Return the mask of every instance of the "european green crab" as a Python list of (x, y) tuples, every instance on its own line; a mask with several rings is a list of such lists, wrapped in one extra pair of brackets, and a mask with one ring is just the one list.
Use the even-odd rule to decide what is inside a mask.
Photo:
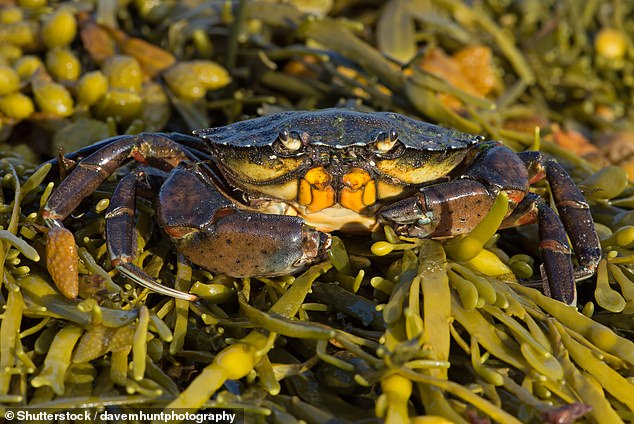
[[(135, 193), (156, 193), (157, 220), (179, 250), (190, 261), (210, 271), (235, 277), (283, 275), (296, 272), (324, 258), (331, 244), (330, 231), (372, 231), (388, 223), (400, 236), (444, 239), (468, 233), (486, 216), (500, 190), (507, 193), (510, 207), (501, 227), (509, 227), (538, 221), (540, 229), (540, 249), (552, 297), (571, 303), (575, 300), (575, 279), (593, 273), (602, 254), (587, 202), (566, 171), (559, 164), (534, 151), (515, 153), (500, 144), (389, 112), (366, 113), (345, 109), (328, 109), (317, 111), (288, 111), (219, 127), (194, 131), (194, 136), (175, 133), (146, 133), (113, 137), (70, 155), (81, 160), (50, 196), (42, 213), (49, 227), (63, 227), (62, 221), (115, 170), (132, 159), (144, 165), (122, 178), (113, 194), (106, 216), (107, 245), (113, 265), (133, 280), (157, 292), (191, 300), (196, 297), (161, 286), (132, 263), (135, 250)], [(539, 196), (529, 191), (532, 183), (547, 177), (560, 216)], [(574, 269), (568, 233), (579, 265)]]

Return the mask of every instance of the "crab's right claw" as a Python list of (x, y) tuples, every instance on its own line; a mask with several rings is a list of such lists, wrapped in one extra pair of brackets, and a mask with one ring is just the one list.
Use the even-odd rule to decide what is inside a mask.
[(316, 231), (304, 224), (302, 218), (235, 211), (231, 214), (222, 217), (210, 225), (197, 229), (190, 228), (188, 232), (181, 233), (182, 228), (166, 228), (177, 248), (192, 262), (213, 272), (235, 277), (268, 276), (288, 275), (300, 271), (310, 265), (323, 260), (331, 242), (330, 235)]
[(303, 219), (295, 216), (273, 215), (239, 209), (211, 184), (204, 180), (204, 175), (194, 168), (177, 167), (161, 187), (158, 215), (159, 222), (175, 244), (188, 260), (210, 271), (234, 277), (271, 276), (292, 274), (326, 258), (331, 242), (331, 236), (306, 225)]

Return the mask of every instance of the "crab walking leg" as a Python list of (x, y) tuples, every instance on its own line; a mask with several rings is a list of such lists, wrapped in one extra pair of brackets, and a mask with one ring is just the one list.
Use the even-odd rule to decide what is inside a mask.
[(182, 161), (190, 159), (186, 150), (181, 147), (167, 136), (162, 134), (144, 133), (136, 135), (127, 135), (115, 137), (104, 143), (104, 147), (80, 161), (67, 178), (56, 188), (44, 207), (42, 214), (48, 226), (62, 226), (61, 221), (67, 217), (80, 203), (84, 199), (95, 191), (107, 177), (111, 175), (115, 170), (130, 159), (134, 159), (142, 163), (147, 163), (158, 168), (168, 170), (174, 167)]
[(157, 217), (160, 224), (187, 259), (196, 264), (213, 272), (236, 277), (284, 275), (298, 271), (313, 263), (323, 260), (331, 243), (330, 235), (318, 231), (305, 224), (303, 219), (294, 216), (272, 215), (245, 210), (224, 196), (209, 179), (200, 166), (183, 164), (174, 169), (160, 190), (157, 211)]
[(575, 276), (572, 261), (572, 253), (565, 230), (560, 219), (549, 206), (542, 202), (538, 204), (538, 220), (540, 244), (539, 245), (543, 263), (543, 270), (546, 275), (546, 281), (544, 281), (544, 291), (551, 297), (570, 305), (576, 305), (576, 291)]
[[(159, 138), (168, 139), (176, 143), (180, 146), (185, 146), (190, 151), (195, 151), (197, 156), (202, 156), (207, 155), (204, 141), (195, 136), (174, 132), (167, 133), (144, 133), (133, 135), (120, 135), (111, 137), (86, 146), (72, 152), (64, 152), (63, 157), (71, 161), (76, 162), (82, 158), (86, 158), (97, 151), (110, 146), (114, 142), (120, 139), (143, 138), (147, 140)], [(50, 163), (55, 166), (58, 164), (59, 158), (55, 158), (44, 163)], [(53, 168), (52, 173), (56, 170)]]
[(577, 280), (592, 276), (601, 258), (601, 251), (599, 239), (595, 229), (589, 206), (582, 194), (566, 171), (556, 161), (546, 161), (546, 174), (560, 217), (569, 235), (577, 259), (581, 268), (576, 271)]
[(563, 224), (569, 237), (580, 267), (575, 270), (575, 275), (577, 280), (589, 277), (593, 274), (601, 258), (601, 251), (599, 239), (595, 229), (589, 206), (583, 195), (570, 176), (558, 162), (551, 160), (546, 160), (540, 152), (520, 152), (518, 155), (524, 162), (529, 171), (531, 182), (546, 178), (549, 184), (555, 204), (559, 213), (559, 218)]
[(571, 305), (576, 304), (576, 292), (575, 273), (572, 262), (572, 252), (566, 231), (561, 219), (545, 202), (543, 198), (530, 192), (511, 214), (502, 223), (500, 228), (507, 228), (537, 222), (539, 231), (539, 248), (543, 263), (542, 274), (544, 291), (551, 297)]
[(148, 181), (156, 175), (149, 175), (142, 170), (136, 170), (121, 179), (111, 198), (110, 206), (105, 217), (107, 246), (112, 264), (122, 273), (139, 284), (153, 291), (173, 297), (190, 301), (196, 300), (197, 296), (185, 293), (159, 284), (131, 261), (135, 260), (136, 248), (135, 213), (136, 193), (138, 189), (150, 189), (153, 184)]

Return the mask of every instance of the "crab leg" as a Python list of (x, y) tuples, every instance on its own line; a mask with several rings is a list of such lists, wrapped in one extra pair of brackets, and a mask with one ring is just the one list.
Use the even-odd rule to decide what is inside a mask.
[[(196, 155), (209, 155), (205, 153), (206, 147), (204, 141), (197, 137), (185, 134), (174, 132), (169, 133), (143, 133), (135, 135), (120, 135), (108, 138), (87, 146), (75, 151), (62, 154), (64, 158), (74, 162), (79, 161), (89, 156), (97, 151), (109, 146), (114, 142), (121, 139), (139, 138), (149, 139), (148, 135), (155, 137), (172, 140), (181, 146), (185, 146), (188, 150), (196, 152)], [(58, 163), (58, 159), (54, 158), (45, 163), (50, 163), (54, 165)]]
[(572, 179), (558, 162), (551, 160), (546, 160), (540, 152), (522, 152), (517, 155), (523, 159), (531, 175), (531, 181), (537, 181), (545, 177), (549, 184), (555, 204), (559, 213), (559, 218), (563, 224), (569, 237), (579, 265), (575, 272), (576, 280), (587, 278), (593, 274), (601, 258), (600, 242), (597, 236), (589, 206), (582, 194)]
[(546, 161), (546, 175), (561, 219), (568, 233), (581, 269), (576, 272), (578, 278), (586, 278), (593, 274), (601, 258), (601, 252), (600, 243), (594, 225), (589, 206), (582, 194), (566, 171), (555, 161)]
[[(546, 159), (541, 153), (532, 151), (515, 154), (503, 146), (488, 144), (476, 159), (465, 175), (515, 194), (508, 197), (515, 200), (516, 205), (511, 204), (513, 211), (502, 223), (501, 229), (511, 225), (521, 225), (537, 221), (539, 227), (540, 249), (543, 262), (544, 287), (554, 298), (570, 304), (576, 303), (576, 288), (575, 281), (592, 275), (601, 257), (600, 246), (589, 207), (582, 194), (566, 171), (555, 161)], [(548, 180), (559, 216), (540, 197), (528, 192), (528, 185), (544, 178)], [(573, 269), (572, 260), (572, 251), (568, 242), (568, 235), (579, 264), (578, 269)]]
[(567, 239), (567, 235), (561, 221), (552, 208), (551, 208), (542, 201), (537, 204), (538, 211), (539, 247), (543, 262), (543, 269), (546, 278), (543, 284), (546, 294), (556, 299), (571, 305), (576, 304), (576, 291), (575, 276), (572, 263), (572, 252)]
[[(67, 178), (63, 180), (48, 200), (41, 214), (49, 227), (63, 227), (62, 221), (77, 207), (82, 200), (94, 192), (107, 177), (123, 164), (131, 159), (163, 169), (169, 170), (182, 161), (194, 156), (167, 136), (162, 134), (143, 133), (138, 135), (127, 135), (114, 137), (99, 144), (100, 149), (80, 161)], [(131, 263), (135, 251), (134, 220), (134, 205), (137, 182), (141, 174), (134, 173), (122, 179), (113, 200), (114, 208), (121, 207), (106, 219), (114, 241), (108, 241), (108, 246), (113, 262), (122, 272), (141, 284), (153, 290), (172, 296), (191, 300), (193, 296), (161, 286), (155, 282), (140, 269)]]
[[(139, 284), (152, 290), (169, 296), (190, 301), (196, 300), (197, 296), (185, 293), (162, 285), (156, 282), (140, 268), (132, 262), (135, 258), (136, 248), (135, 219), (136, 190), (145, 188), (149, 189), (157, 184), (150, 184), (149, 179), (156, 176), (151, 176), (142, 170), (136, 170), (121, 179), (111, 198), (110, 205), (105, 215), (106, 227), (106, 239), (112, 265), (116, 267), (119, 271)], [(162, 181), (165, 177), (158, 177)]]
[(67, 217), (81, 202), (85, 198), (94, 192), (108, 176), (109, 176), (120, 166), (131, 159), (163, 169), (169, 170), (182, 161), (190, 158), (190, 154), (176, 143), (165, 135), (149, 133), (143, 133), (138, 135), (127, 135), (115, 137), (104, 143), (107, 147), (97, 151), (80, 161), (67, 178), (63, 180), (50, 197), (43, 209), (42, 215), (48, 226), (62, 226), (61, 221)]
[(513, 212), (502, 223), (500, 228), (509, 228), (537, 222), (539, 231), (539, 249), (543, 261), (542, 272), (543, 286), (545, 293), (568, 304), (576, 304), (576, 288), (575, 281), (581, 272), (573, 270), (572, 253), (565, 228), (559, 216), (545, 203), (543, 198), (530, 192)]

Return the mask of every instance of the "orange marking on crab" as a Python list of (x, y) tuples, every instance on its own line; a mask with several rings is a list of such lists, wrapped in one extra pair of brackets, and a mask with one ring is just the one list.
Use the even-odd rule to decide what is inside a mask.
[(526, 196), (526, 192), (519, 190), (507, 190), (507, 194), (509, 199), (509, 204), (513, 205), (509, 212), (510, 214), (510, 212), (514, 206), (520, 203), (524, 198)]
[(359, 212), (368, 206), (376, 203), (376, 185), (368, 172), (360, 168), (352, 168), (352, 170), (343, 176), (343, 182), (344, 186), (340, 193), (340, 204), (344, 207), (353, 211)]
[(529, 185), (532, 185), (536, 183), (545, 179), (546, 178), (546, 174), (545, 170), (541, 170), (529, 179)]
[(316, 212), (335, 205), (335, 191), (331, 184), (332, 178), (330, 174), (326, 171), (324, 167), (317, 167), (309, 170), (300, 182), (298, 200), (298, 204), (306, 206), (307, 212)]
[(527, 214), (515, 221), (514, 226), (518, 226), (536, 223), (538, 218), (537, 217), (537, 211), (533, 212), (535, 213), (529, 213)]

